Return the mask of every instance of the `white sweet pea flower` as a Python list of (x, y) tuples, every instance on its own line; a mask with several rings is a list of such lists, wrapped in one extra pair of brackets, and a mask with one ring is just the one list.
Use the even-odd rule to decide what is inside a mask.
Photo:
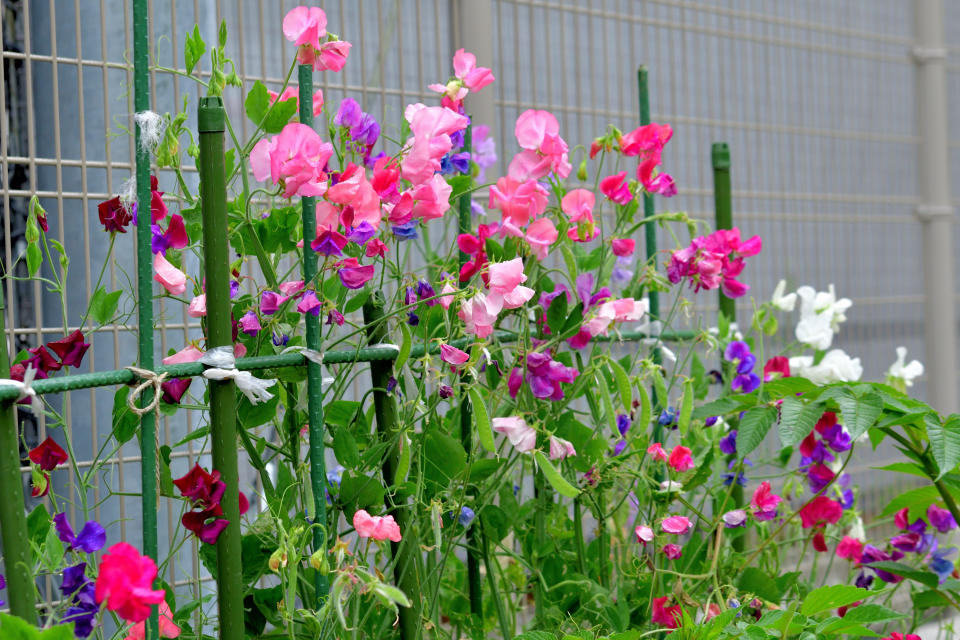
[(889, 368), (886, 375), (893, 386), (898, 386), (904, 388), (909, 387), (913, 385), (913, 380), (919, 377), (923, 374), (924, 370), (923, 364), (917, 360), (913, 360), (909, 363), (905, 364), (907, 349), (903, 345), (896, 348), (897, 359)]
[(789, 362), (792, 375), (805, 378), (818, 385), (823, 385), (835, 382), (847, 382), (858, 381), (864, 373), (859, 358), (852, 358), (841, 349), (833, 349), (826, 353), (823, 358), (818, 364), (814, 365), (812, 356), (799, 356), (790, 358)]
[(852, 301), (846, 298), (837, 299), (833, 283), (826, 292), (816, 292), (812, 287), (802, 286), (796, 292), (800, 300), (800, 308), (801, 318), (797, 325), (795, 333), (798, 341), (818, 350), (827, 350), (832, 343), (833, 335), (839, 331), (839, 324), (846, 321), (845, 311), (852, 305)]
[(847, 535), (862, 540), (866, 540), (866, 535), (863, 522), (860, 516), (856, 516), (854, 521)]
[(776, 286), (772, 296), (771, 302), (774, 308), (787, 312), (792, 312), (795, 307), (797, 297), (797, 293), (791, 293), (784, 295), (786, 287), (786, 280), (780, 280)]

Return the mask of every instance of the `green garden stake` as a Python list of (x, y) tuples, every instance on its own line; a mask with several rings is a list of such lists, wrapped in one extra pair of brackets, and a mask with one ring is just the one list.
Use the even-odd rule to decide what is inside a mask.
[[(13, 401), (5, 401), (0, 406), (0, 486), (9, 488), (0, 502), (0, 535), (2, 539), (10, 612), (32, 624), (36, 621), (35, 597), (36, 591), (32, 569), (33, 564), (27, 528), (20, 467), (18, 428)], [(5, 326), (5, 311), (2, 294), (0, 294), (0, 378), (10, 379), (10, 365)]]
[[(148, 149), (141, 143), (140, 127), (135, 125), (135, 171), (136, 191), (139, 215), (136, 232), (138, 332), (138, 362), (141, 369), (151, 371), (154, 367), (154, 335), (151, 213), (150, 157)], [(140, 444), (141, 456), (143, 554), (159, 562), (157, 518), (158, 504), (157, 477), (157, 428), (155, 412), (149, 411), (141, 416)], [(149, 41), (148, 19), (149, 13), (147, 0), (133, 0), (134, 109), (138, 113), (150, 110)], [(151, 606), (151, 614), (145, 629), (146, 640), (158, 638), (159, 619), (157, 609)], [(153, 389), (148, 386), (141, 394), (141, 407), (149, 406), (153, 400)]]
[[(482, 584), (480, 572), (481, 553), (480, 552), (479, 527), (475, 525), (469, 528), (466, 533), (467, 547), (467, 565), (468, 591), (471, 613), (480, 628), (482, 626), (483, 613), (482, 604)], [(472, 456), (473, 442), (473, 424), (471, 403), (466, 390), (466, 378), (460, 392), (460, 420), (461, 442), (469, 460)], [(459, 234), (470, 233), (472, 228), (471, 195), (469, 191), (459, 198), (458, 207), (459, 216), (458, 220)], [(463, 152), (469, 152), (472, 144), (472, 126), (468, 125), (464, 137)], [(469, 255), (461, 251), (459, 255), (461, 268), (469, 259)], [(482, 637), (482, 629), (478, 628), (479, 635), (474, 637)]]
[[(221, 97), (205, 97), (200, 99), (198, 110), (200, 191), (203, 228), (204, 273), (206, 280), (208, 349), (233, 346), (230, 295), (230, 252), (227, 229), (227, 202), (224, 147), (225, 113)], [(221, 640), (243, 640), (245, 632), (244, 622), (239, 501), (238, 456), (236, 413), (236, 389), (233, 380), (211, 381), (209, 385), (213, 465), (226, 486), (221, 505), (229, 524), (220, 534), (216, 543), (217, 561), (217, 589), (220, 636)]]
[[(400, 637), (404, 640), (414, 640), (419, 637), (422, 597), (419, 539), (409, 506), (397, 504), (394, 497), (388, 495), (385, 500), (386, 511), (394, 517), (402, 533), (401, 543), (391, 542), (391, 548), (394, 559), (394, 578), (397, 586), (409, 597), (412, 607), (400, 607), (398, 611)], [(397, 408), (394, 397), (386, 391), (393, 376), (393, 360), (371, 361), (370, 367), (374, 406), (377, 428), (381, 441), (395, 443), (384, 458), (382, 466), (383, 477), (387, 486), (394, 486), (403, 479), (395, 476), (403, 446), (412, 446), (404, 442), (399, 423)], [(363, 305), (363, 316), (370, 345), (387, 341), (387, 325), (384, 319), (384, 297), (381, 291), (374, 291)]]
[[(322, 378), (322, 366), (312, 361), (307, 361), (307, 377), (310, 473), (315, 521), (323, 526), (324, 530), (313, 527), (313, 545), (314, 551), (324, 548), (327, 528), (326, 497), (326, 477), (323, 440), (324, 430)], [(315, 201), (314, 197), (302, 197), (302, 225), (304, 242), (302, 271), (305, 286), (317, 285), (316, 280), (318, 269), (317, 256), (309, 247), (311, 241), (316, 235)], [(300, 65), (298, 69), (299, 100), (300, 104), (299, 119), (302, 124), (313, 127), (312, 101), (313, 85), (312, 69), (310, 65)], [(319, 317), (308, 313), (305, 317), (306, 347), (317, 352), (322, 351), (322, 336)], [(329, 589), (328, 577), (317, 571), (315, 575), (316, 598), (318, 607), (326, 599)]]

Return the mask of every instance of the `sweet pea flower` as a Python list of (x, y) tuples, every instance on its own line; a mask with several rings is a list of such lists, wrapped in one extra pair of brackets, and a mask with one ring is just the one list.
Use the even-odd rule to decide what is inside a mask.
[[(159, 614), (159, 637), (171, 639), (179, 637), (180, 633), (180, 627), (175, 624), (173, 620), (173, 614), (170, 610), (165, 601), (160, 603), (158, 608)], [(128, 630), (128, 634), (124, 640), (145, 640), (145, 622), (141, 621), (136, 623)]]
[(112, 198), (98, 204), (98, 214), (101, 224), (103, 224), (105, 231), (109, 233), (126, 233), (127, 227), (132, 220), (132, 215), (135, 205), (132, 203), (126, 203), (118, 195)]
[(720, 229), (707, 236), (701, 236), (694, 239), (689, 246), (673, 252), (667, 270), (668, 279), (675, 284), (686, 279), (695, 292), (720, 288), (727, 297), (736, 298), (745, 295), (749, 287), (736, 279), (745, 267), (744, 259), (758, 254), (762, 248), (762, 239), (757, 235), (745, 241), (741, 241), (739, 228), (733, 228), (728, 230)]
[(613, 253), (619, 257), (627, 257), (632, 256), (635, 250), (635, 240), (628, 238), (614, 238), (611, 242)]
[(492, 422), (494, 431), (505, 434), (510, 442), (519, 453), (526, 453), (532, 451), (536, 445), (536, 431), (531, 427), (529, 427), (523, 419), (519, 417), (503, 417), (501, 418), (493, 418)]
[(29, 452), (29, 459), (36, 464), (43, 471), (51, 471), (60, 465), (66, 463), (69, 459), (67, 453), (51, 437), (47, 437), (42, 443)]
[(856, 564), (860, 562), (864, 545), (862, 541), (854, 537), (848, 536), (844, 536), (836, 548), (835, 552), (838, 557), (846, 559)]
[(683, 615), (682, 610), (679, 604), (667, 605), (669, 598), (668, 596), (664, 596), (653, 599), (651, 622), (670, 629), (675, 629), (679, 627)]
[(298, 123), (288, 123), (276, 137), (262, 139), (255, 145), (250, 154), (250, 163), (255, 178), (261, 182), (269, 178), (275, 184), (283, 184), (283, 198), (289, 198), (296, 196), (322, 196), (327, 190), (327, 177), (325, 170), (327, 162), (333, 154), (333, 146), (328, 142), (323, 142), (315, 131), (311, 127)]
[(550, 436), (549, 441), (549, 456), (551, 460), (561, 460), (571, 456), (576, 456), (577, 453), (572, 443), (562, 438), (554, 436)]
[(78, 329), (60, 340), (48, 342), (46, 346), (60, 359), (60, 366), (65, 367), (79, 367), (85, 354), (90, 347), (90, 344), (84, 342), (84, 334)]
[(922, 640), (921, 636), (914, 634), (903, 634), (899, 632), (893, 632), (889, 635), (881, 640)]
[(198, 318), (206, 316), (206, 294), (200, 294), (192, 299), (188, 306), (187, 312), (190, 317)]
[(318, 317), (322, 304), (313, 290), (306, 291), (298, 302), (297, 307), (297, 311), (304, 314), (309, 313)]
[(635, 528), (635, 535), (639, 543), (645, 545), (653, 540), (655, 535), (653, 529), (646, 525), (640, 525)]
[(414, 201), (411, 213), (414, 218), (421, 218), (425, 220), (440, 218), (450, 207), (449, 199), (452, 192), (452, 186), (439, 174), (435, 174), (430, 178), (412, 189), (412, 197)]
[(595, 205), (595, 196), (593, 192), (586, 189), (578, 188), (570, 191), (561, 199), (561, 209), (569, 218), (571, 222), (578, 222), (583, 219), (593, 220), (592, 212)]
[(549, 251), (549, 247), (555, 243), (559, 237), (558, 232), (552, 220), (547, 217), (541, 217), (532, 222), (527, 229), (525, 238), (531, 249), (534, 256), (539, 260), (545, 259)]
[(135, 623), (144, 621), (150, 614), (150, 605), (158, 604), (164, 601), (165, 590), (153, 590), (152, 584), (157, 575), (157, 567), (153, 560), (140, 554), (135, 548), (124, 542), (112, 546), (101, 560), (95, 588), (95, 597), (97, 604), (106, 601), (107, 609), (114, 612), (124, 620)]
[(288, 12), (285, 16), (282, 23), (282, 31), (287, 40), (299, 47), (309, 47), (316, 50), (321, 48), (321, 39), (325, 38), (327, 34), (326, 30), (327, 20), (325, 12), (321, 8), (313, 7), (299, 6)]
[(375, 238), (366, 243), (365, 256), (369, 258), (378, 257), (384, 257), (388, 250), (387, 246), (379, 239)]
[(932, 504), (927, 508), (927, 517), (932, 527), (936, 529), (941, 533), (947, 533), (958, 527), (957, 523), (951, 514), (949, 510), (940, 508), (936, 505)]
[(189, 241), (182, 216), (174, 213), (170, 218), (166, 232), (157, 224), (151, 225), (151, 249), (152, 253), (163, 253), (165, 256), (168, 249), (180, 250), (187, 246)]
[(661, 523), (661, 528), (664, 532), (678, 535), (682, 535), (688, 532), (691, 527), (691, 522), (686, 516), (667, 516)]
[(169, 378), (161, 383), (162, 401), (168, 404), (179, 404), (183, 396), (192, 384), (192, 378)]
[(67, 545), (68, 549), (73, 549), (86, 553), (92, 553), (101, 549), (106, 541), (105, 529), (97, 521), (89, 521), (85, 523), (79, 534), (75, 534), (67, 518), (65, 513), (58, 513), (53, 519), (58, 538)]
[(367, 511), (360, 509), (354, 513), (352, 521), (357, 534), (362, 538), (372, 538), (379, 541), (389, 540), (393, 542), (401, 542), (402, 536), (399, 527), (392, 515), (382, 516), (371, 516)]
[(365, 222), (371, 225), (374, 230), (378, 229), (381, 220), (380, 199), (378, 194), (367, 179), (364, 168), (350, 162), (340, 176), (336, 184), (329, 187), (326, 192), (326, 197), (329, 201), (350, 207), (352, 214), (352, 219), (345, 221), (345, 225), (352, 227)]
[(776, 286), (771, 299), (771, 303), (773, 307), (782, 311), (791, 312), (794, 310), (797, 297), (796, 293), (785, 294), (786, 280), (780, 280)]
[(859, 380), (862, 375), (863, 371), (859, 358), (852, 358), (841, 349), (832, 349), (826, 353), (819, 363), (814, 365), (812, 356), (798, 356), (789, 358), (789, 365), (792, 375), (805, 378), (818, 385), (823, 385), (835, 382), (851, 382)]
[(490, 301), (485, 294), (477, 292), (471, 299), (462, 300), (458, 316), (464, 323), (464, 332), (483, 338), (489, 336), (493, 331), (493, 326), (502, 307), (497, 301)]
[(768, 360), (763, 369), (764, 381), (768, 382), (779, 376), (779, 377), (786, 378), (791, 376), (791, 371), (788, 358), (784, 356), (775, 356)]
[(831, 345), (834, 334), (839, 332), (839, 325), (846, 321), (845, 311), (853, 304), (848, 298), (836, 299), (834, 284), (830, 284), (826, 292), (816, 292), (811, 286), (801, 286), (796, 293), (800, 300), (800, 319), (795, 330), (795, 334), (798, 341), (817, 350), (827, 350)]
[(186, 290), (186, 274), (168, 261), (161, 252), (154, 255), (153, 266), (154, 280), (162, 285), (170, 295), (182, 295)]
[(905, 363), (907, 348), (899, 345), (896, 349), (897, 359), (890, 367), (886, 373), (886, 377), (892, 383), (892, 386), (899, 386), (903, 390), (912, 386), (915, 379), (923, 375), (924, 369), (923, 364), (917, 360), (913, 360), (908, 364)]
[(281, 305), (289, 299), (289, 296), (280, 294), (268, 290), (261, 293), (260, 312), (264, 315), (272, 315), (276, 313)]
[(375, 274), (375, 269), (374, 265), (360, 265), (356, 258), (351, 257), (340, 261), (335, 264), (338, 268), (338, 276), (342, 284), (349, 289), (361, 289)]
[(508, 167), (508, 176), (519, 181), (542, 178), (552, 172), (561, 178), (566, 178), (573, 168), (568, 159), (568, 145), (559, 134), (559, 124), (555, 116), (549, 111), (528, 109), (518, 117), (515, 127), (515, 135), (519, 145), (524, 151), (516, 155)]
[(690, 448), (683, 446), (677, 446), (672, 451), (668, 459), (668, 465), (678, 472), (684, 472), (695, 467)]
[[(271, 90), (268, 90), (269, 99), (271, 104), (278, 102), (284, 102), (291, 99), (296, 100), (297, 113), (299, 113), (300, 102), (299, 101), (299, 90), (297, 86), (289, 86), (280, 94)], [(324, 102), (324, 98), (322, 90), (317, 89), (312, 96), (312, 107), (314, 117), (320, 116)]]
[(661, 163), (661, 156), (663, 148), (672, 136), (672, 128), (668, 125), (662, 125), (655, 123), (650, 123), (642, 126), (620, 137), (619, 142), (621, 151), (626, 157), (639, 156), (640, 161), (637, 171), (637, 178), (648, 192), (655, 193), (668, 197), (676, 194), (676, 188), (672, 178), (669, 174), (661, 173), (654, 177), (653, 172)]
[(627, 205), (633, 198), (633, 194), (626, 179), (627, 172), (623, 171), (616, 174), (603, 178), (600, 182), (599, 186), (602, 193), (611, 201), (619, 205)]
[(817, 496), (800, 509), (801, 522), (803, 528), (822, 527), (828, 524), (836, 524), (842, 516), (843, 509), (839, 503), (825, 496)]
[(462, 80), (464, 85), (471, 91), (479, 91), (493, 82), (495, 78), (489, 68), (482, 67), (478, 67), (476, 63), (476, 58), (474, 54), (467, 52), (462, 48), (456, 51), (453, 58), (453, 63), (455, 74), (458, 79)]
[(440, 351), (441, 360), (457, 367), (466, 363), (470, 358), (469, 354), (462, 350), (447, 344), (441, 344)]
[(678, 545), (673, 543), (669, 543), (664, 546), (662, 550), (665, 555), (670, 559), (674, 560), (679, 559), (682, 555), (682, 548)]
[(736, 445), (736, 441), (738, 430), (732, 429), (723, 437), (719, 441), (719, 448), (721, 452), (730, 455), (736, 455), (737, 450)]
[(239, 326), (242, 332), (251, 337), (255, 336), (263, 328), (255, 311), (249, 310), (239, 319)]
[(431, 107), (418, 103), (407, 106), (404, 117), (408, 122), (413, 135), (404, 146), (408, 150), (401, 162), (401, 176), (414, 185), (419, 185), (432, 177), (435, 172), (441, 170), (441, 160), (453, 147), (451, 135), (466, 128), (470, 119), (445, 106)]
[(547, 190), (534, 179), (522, 181), (509, 176), (505, 176), (498, 179), (496, 184), (490, 187), (489, 192), (488, 208), (501, 211), (503, 222), (512, 224), (516, 227), (525, 227), (531, 221), (543, 214), (546, 208), (549, 197)]
[(175, 353), (162, 359), (162, 363), (166, 365), (173, 364), (179, 364), (197, 361), (205, 354), (194, 345), (188, 345), (176, 353)]
[(768, 521), (773, 519), (777, 513), (777, 507), (783, 498), (773, 493), (769, 482), (763, 481), (755, 490), (750, 503), (755, 518), (760, 521)]
[(723, 514), (722, 519), (724, 522), (726, 528), (734, 528), (746, 525), (747, 515), (746, 511), (742, 509), (735, 509), (737, 510), (732, 510)]
[(485, 170), (497, 164), (496, 144), (493, 138), (490, 134), (490, 129), (488, 125), (477, 124), (472, 128), (472, 159), (479, 168), (477, 179), (479, 183), (485, 183)]
[(647, 454), (650, 455), (652, 460), (657, 461), (665, 461), (668, 459), (668, 455), (659, 442), (657, 442), (650, 445), (647, 449)]

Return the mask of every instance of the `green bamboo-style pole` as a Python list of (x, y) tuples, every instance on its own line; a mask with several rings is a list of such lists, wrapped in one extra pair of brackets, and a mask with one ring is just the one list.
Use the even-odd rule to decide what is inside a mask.
[[(138, 215), (136, 237), (138, 308), (138, 360), (140, 368), (151, 371), (155, 366), (154, 349), (153, 279), (152, 275), (150, 161), (149, 150), (142, 144), (140, 127), (135, 125), (135, 174)], [(142, 414), (140, 436), (141, 458), (143, 554), (159, 562), (158, 545), (157, 514), (158, 509), (156, 421), (154, 411)], [(148, 4), (147, 0), (133, 0), (134, 109), (138, 113), (150, 110), (150, 98)], [(151, 606), (151, 615), (145, 628), (146, 640), (158, 638), (158, 610)], [(141, 406), (147, 406), (153, 401), (153, 390), (148, 386), (141, 395)]]
[[(649, 95), (648, 72), (646, 66), (641, 66), (638, 71), (639, 103), (640, 125), (650, 124), (651, 120)], [(657, 248), (656, 229), (654, 224), (645, 224), (645, 249), (647, 261), (654, 260), (658, 250)], [(653, 415), (654, 421), (652, 433), (652, 442), (659, 442), (662, 438), (662, 429), (658, 420), (660, 408), (657, 402), (655, 393), (651, 393), (653, 404)], [(659, 292), (650, 288), (647, 292), (649, 303), (649, 316), (655, 320), (660, 320), (660, 309)], [(644, 218), (652, 218), (655, 214), (655, 206), (652, 194), (644, 192), (643, 199)], [(663, 359), (659, 348), (654, 348), (651, 358), (654, 364), (660, 364)]]
[[(221, 97), (205, 97), (200, 99), (198, 110), (200, 191), (203, 229), (204, 271), (206, 280), (208, 348), (233, 347), (230, 295), (230, 253), (227, 229), (227, 203), (224, 146), (225, 113)], [(209, 382), (213, 464), (226, 486), (221, 503), (225, 518), (230, 522), (217, 539), (217, 587), (220, 639), (225, 640), (241, 640), (244, 636), (243, 587), (242, 579), (237, 436), (235, 383), (231, 380)]]
[[(314, 551), (324, 548), (327, 528), (326, 497), (326, 477), (323, 440), (324, 434), (322, 375), (322, 366), (311, 361), (307, 365), (307, 377), (310, 473), (315, 521), (323, 526), (324, 530), (314, 527), (313, 532), (313, 543)], [(315, 283), (318, 270), (316, 254), (308, 248), (316, 233), (315, 202), (314, 197), (301, 197), (304, 245), (303, 252), (303, 277), (307, 286)], [(299, 97), (299, 119), (302, 124), (313, 127), (312, 95), (313, 91), (313, 78), (311, 65), (300, 65), (298, 71)], [(322, 337), (319, 317), (305, 313), (306, 337), (307, 347), (320, 352), (322, 345)], [(315, 588), (318, 607), (326, 599), (329, 588), (327, 576), (318, 571), (315, 575)]]
[[(732, 199), (730, 169), (731, 164), (729, 146), (724, 142), (717, 142), (711, 146), (711, 161), (713, 170), (714, 190), (715, 222), (716, 229), (731, 229), (733, 225), (732, 216)], [(723, 315), (731, 324), (736, 322), (736, 310), (735, 301), (719, 290), (718, 297), (719, 313)], [(742, 506), (744, 497), (742, 487), (735, 482), (732, 489), (731, 498), (736, 508)], [(742, 551), (745, 543), (744, 536), (738, 536), (732, 543), (735, 550)], [(727, 463), (736, 459), (736, 455), (729, 455), (726, 459)]]
[[(394, 577), (396, 585), (407, 595), (412, 603), (411, 607), (400, 607), (398, 612), (400, 637), (404, 640), (416, 640), (420, 623), (422, 599), (419, 537), (408, 506), (397, 504), (395, 498), (387, 496), (385, 502), (388, 513), (394, 517), (402, 533), (402, 540), (398, 543), (392, 542), (391, 547), (394, 559)], [(396, 475), (403, 446), (409, 446), (403, 442), (395, 399), (387, 390), (393, 373), (393, 361), (386, 360), (370, 362), (370, 369), (376, 422), (381, 441), (395, 443), (383, 460), (382, 469), (385, 484), (390, 488), (403, 480)], [(370, 344), (386, 342), (388, 338), (386, 322), (382, 322), (384, 315), (384, 297), (381, 291), (374, 291), (363, 306), (363, 316)]]
[[(482, 601), (482, 580), (480, 572), (481, 559), (479, 533), (479, 523), (475, 523), (466, 531), (468, 592), (471, 611), (474, 621), (474, 637), (482, 638), (482, 622), (483, 618)], [(460, 428), (461, 442), (469, 460), (472, 456), (473, 444), (473, 424), (471, 403), (466, 390), (469, 380), (464, 379), (460, 392)], [(469, 191), (459, 198), (458, 207), (458, 221), (459, 233), (470, 233), (472, 228), (471, 195)], [(467, 125), (462, 151), (470, 152), (472, 143), (472, 125)], [(462, 250), (459, 254), (461, 268), (470, 258)]]
[[(13, 403), (8, 401), (0, 404), (0, 486), (9, 488), (0, 502), (0, 534), (6, 571), (7, 591), (11, 613), (31, 623), (36, 623), (35, 588), (27, 529), (20, 466), (18, 427)], [(10, 379), (10, 366), (5, 327), (5, 311), (2, 294), (0, 292), (0, 378)]]

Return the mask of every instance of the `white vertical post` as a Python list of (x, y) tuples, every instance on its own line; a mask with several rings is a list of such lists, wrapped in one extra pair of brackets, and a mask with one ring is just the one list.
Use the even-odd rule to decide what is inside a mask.
[(918, 163), (920, 203), (915, 211), (923, 226), (923, 259), (925, 286), (924, 321), (929, 403), (943, 414), (955, 412), (960, 408), (958, 389), (953, 230), (953, 210), (951, 203), (948, 144), (948, 120), (946, 78), (946, 51), (944, 47), (943, 0), (914, 0), (916, 43), (913, 53), (916, 64), (917, 113), (919, 138)]
[[(499, 76), (498, 69), (493, 69), (494, 64), (492, 22), (493, 18), (492, 13), (493, 9), (491, 0), (456, 0), (453, 4), (454, 9), (453, 40), (454, 50), (462, 48), (476, 55), (478, 65), (492, 68), (495, 76)], [(465, 103), (474, 124), (489, 125), (492, 136), (496, 127), (495, 94), (497, 90), (494, 85), (478, 93), (471, 93)]]

